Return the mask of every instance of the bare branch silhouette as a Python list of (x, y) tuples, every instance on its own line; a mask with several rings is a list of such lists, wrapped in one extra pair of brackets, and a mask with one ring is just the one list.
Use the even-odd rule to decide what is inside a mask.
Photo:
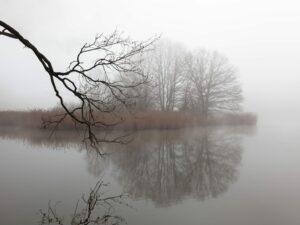
[[(24, 37), (15, 29), (6, 23), (0, 20), (0, 35), (20, 41), (26, 47), (33, 51), (33, 52), (49, 76), (54, 91), (63, 109), (62, 113), (51, 119), (47, 119), (44, 124), (45, 128), (52, 125), (55, 129), (64, 120), (69, 117), (73, 120), (74, 124), (78, 124), (86, 129), (84, 141), (88, 142), (93, 148), (97, 149), (99, 143), (104, 140), (98, 139), (94, 129), (115, 125), (123, 120), (121, 119), (111, 122), (104, 122), (98, 114), (101, 113), (110, 113), (114, 111), (116, 103), (126, 105), (127, 93), (126, 89), (136, 87), (147, 80), (147, 78), (140, 67), (141, 56), (157, 39), (157, 37), (141, 42), (133, 41), (129, 38), (124, 38), (120, 32), (116, 31), (107, 36), (103, 34), (97, 35), (91, 43), (85, 43), (81, 48), (77, 55), (76, 59), (70, 63), (66, 71), (56, 71), (49, 59), (42, 53), (28, 40)], [(128, 85), (110, 78), (117, 74), (137, 74), (143, 78), (134, 83)], [(78, 104), (72, 105), (67, 104), (60, 87), (62, 87), (75, 98)], [(106, 93), (101, 96), (94, 94), (96, 90), (106, 90)]]
[[(108, 185), (102, 181), (100, 181), (91, 189), (87, 198), (83, 194), (81, 201), (78, 201), (75, 207), (70, 223), (72, 225), (87, 225), (91, 224), (95, 225), (99, 225), (103, 224), (108, 225), (116, 225), (125, 223), (125, 220), (121, 217), (114, 214), (114, 207), (116, 204), (129, 206), (123, 200), (126, 194), (104, 197), (105, 191), (102, 189)], [(41, 218), (39, 225), (51, 224), (55, 224), (62, 225), (66, 224), (63, 217), (57, 213), (57, 207), (59, 202), (52, 206), (50, 201), (49, 203), (47, 212), (40, 210)], [(104, 213), (98, 213), (97, 208), (105, 209)], [(79, 207), (81, 203), (84, 203), (83, 207)]]

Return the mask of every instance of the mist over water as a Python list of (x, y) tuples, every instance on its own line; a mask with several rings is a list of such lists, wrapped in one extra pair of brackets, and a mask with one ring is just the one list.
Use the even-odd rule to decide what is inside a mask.
[[(149, 85), (136, 90), (140, 97), (130, 109), (139, 113), (139, 132), (134, 120), (128, 126), (129, 142), (125, 144), (104, 143), (99, 147), (103, 157), (90, 146), (84, 145), (82, 131), (73, 129), (73, 120), (69, 119), (64, 128), (51, 135), (49, 130), (39, 129), (41, 116), (57, 112), (42, 110), (57, 108), (59, 101), (50, 82), (49, 75), (31, 51), (16, 40), (0, 35), (0, 110), (2, 114), (0, 129), (0, 212), (1, 224), (12, 225), (23, 225), (41, 224), (42, 212), (49, 212), (49, 204), (55, 207), (58, 215), (64, 218), (64, 224), (70, 224), (77, 203), (83, 195), (87, 196), (98, 180), (110, 184), (104, 188), (107, 195), (129, 194), (124, 204), (114, 204), (113, 213), (124, 218), (128, 225), (197, 225), (299, 225), (300, 221), (300, 163), (300, 125), (300, 63), (300, 25), (299, 2), (291, 0), (284, 1), (258, 0), (247, 1), (229, 0), (208, 0), (162, 1), (156, 0), (108, 1), (50, 0), (46, 1), (34, 0), (23, 1), (11, 0), (0, 0), (0, 20), (6, 22), (31, 41), (51, 62), (56, 71), (65, 71), (77, 55), (83, 44), (92, 42), (97, 34), (110, 34), (115, 30), (138, 41), (148, 40), (156, 35), (161, 37), (153, 51), (147, 52), (143, 69), (150, 74)], [(246, 126), (233, 125), (211, 121), (212, 126), (205, 126), (202, 119), (223, 107), (218, 97), (212, 96), (212, 102), (205, 102), (208, 90), (218, 85), (219, 78), (231, 80), (227, 94), (231, 92), (231, 99), (221, 99), (232, 109), (253, 113), (244, 116)], [(62, 95), (68, 104), (74, 103), (74, 94), (62, 89)], [(213, 70), (219, 74), (220, 65), (224, 65), (223, 76), (216, 76), (217, 83), (209, 82)], [(39, 110), (24, 113), (24, 117), (6, 110), (27, 111), (33, 109)], [(131, 75), (124, 83), (137, 81), (138, 77)], [(100, 100), (108, 99), (105, 90), (101, 89)], [(213, 92), (223, 94), (225, 85), (221, 86)], [(123, 131), (117, 130), (108, 135), (120, 135)], [(97, 208), (97, 212), (104, 213), (104, 208)], [(116, 106), (107, 101), (108, 108)], [(84, 203), (80, 201), (79, 208), (84, 207)], [(124, 109), (117, 105), (120, 113)], [(113, 79), (120, 78), (113, 73)], [(105, 132), (99, 137), (107, 137)], [(200, 78), (193, 74), (201, 74)]]
[(1, 177), (1, 216), (5, 224), (31, 224), (40, 219), (38, 209), (47, 209), (48, 201), (61, 201), (57, 209), (67, 220), (82, 193), (86, 193), (100, 178), (110, 183), (110, 193), (127, 192), (131, 197), (127, 200), (134, 209), (125, 206), (117, 207), (116, 213), (124, 216), (129, 224), (183, 224), (194, 224), (198, 223), (217, 224), (298, 224), (299, 216), (297, 210), (299, 206), (298, 198), (300, 185), (297, 171), (300, 154), (297, 150), (300, 143), (295, 134), (300, 131), (287, 124), (280, 124), (284, 132), (271, 126), (245, 127), (202, 128), (177, 131), (146, 131), (136, 133), (134, 141), (125, 145), (103, 145), (103, 150), (109, 154), (106, 158), (97, 157), (95, 152), (82, 149), (76, 134), (61, 134), (49, 140), (47, 133), (43, 134), (35, 131), (29, 132), (5, 129), (1, 129)]
[[(144, 40), (155, 34), (162, 34), (162, 37), (181, 43), (189, 49), (200, 48), (219, 51), (227, 56), (232, 64), (238, 68), (245, 99), (244, 104), (244, 110), (254, 112), (264, 119), (292, 120), (297, 119), (300, 112), (300, 108), (297, 102), (300, 95), (299, 76), (300, 70), (298, 60), (300, 52), (300, 32), (295, 28), (300, 26), (300, 17), (298, 12), (299, 4), (295, 1), (282, 2), (265, 0), (261, 1), (196, 1), (133, 1), (130, 8), (124, 1), (105, 2), (91, 1), (90, 5), (79, 1), (55, 1), (43, 2), (32, 0), (28, 2), (10, 1), (1, 0), (0, 13), (3, 19), (18, 29), (44, 52), (60, 70), (65, 70), (69, 62), (73, 60), (82, 44), (91, 40), (98, 33), (110, 33), (115, 27), (138, 40)], [(0, 45), (1, 52), (0, 85), (0, 110), (21, 109), (48, 108), (56, 105), (57, 101), (49, 84), (49, 79), (35, 59), (33, 55), (13, 40), (1, 38)], [(56, 27), (54, 33), (49, 27)], [(81, 16), (76, 15), (80, 10)], [(81, 12), (82, 7), (87, 10)]]

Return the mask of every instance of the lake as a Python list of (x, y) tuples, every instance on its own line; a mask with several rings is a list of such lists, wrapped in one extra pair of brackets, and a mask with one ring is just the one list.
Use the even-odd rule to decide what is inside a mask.
[(99, 181), (107, 183), (105, 195), (117, 195), (125, 192), (129, 196), (122, 200), (123, 204), (116, 203), (113, 214), (122, 216), (129, 225), (151, 225), (155, 224), (168, 225), (256, 225), (298, 225), (300, 221), (300, 137), (300, 127), (288, 122), (260, 122), (255, 127), (213, 127), (163, 131), (142, 131), (130, 134), (132, 140), (126, 144), (103, 144), (101, 150), (107, 154), (101, 158), (96, 152), (83, 146), (79, 134), (74, 132), (57, 132), (54, 137), (49, 138), (49, 132), (37, 130), (25, 130), (0, 127), (0, 210), (1, 224), (10, 225), (40, 224), (41, 218), (40, 210), (47, 212), (49, 203), (56, 210), (58, 215), (64, 218), (65, 224), (69, 222), (78, 201), (83, 194), (88, 194), (91, 188)]

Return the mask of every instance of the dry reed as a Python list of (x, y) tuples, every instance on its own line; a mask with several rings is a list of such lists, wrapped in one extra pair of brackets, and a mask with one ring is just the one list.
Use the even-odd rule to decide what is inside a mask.
[[(111, 114), (99, 113), (96, 115), (97, 119), (109, 124), (113, 124), (117, 123), (117, 125), (110, 127), (116, 129), (132, 130), (149, 129), (176, 129), (208, 125), (254, 125), (257, 121), (256, 114), (248, 113), (226, 114), (211, 116), (206, 119), (202, 116), (196, 113), (186, 112), (171, 112), (151, 111), (153, 112), (148, 112), (126, 113), (118, 112)], [(11, 111), (0, 111), (0, 126), (10, 126), (28, 128), (42, 128), (42, 119), (46, 120), (60, 113), (58, 109), (52, 110)], [(74, 129), (74, 123), (70, 117), (68, 117), (60, 124), (59, 128), (64, 129)]]

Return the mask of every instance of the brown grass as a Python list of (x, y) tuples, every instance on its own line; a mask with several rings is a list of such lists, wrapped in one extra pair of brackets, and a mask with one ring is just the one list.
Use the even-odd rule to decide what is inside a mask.
[[(166, 112), (154, 111), (152, 112), (140, 112), (132, 114), (126, 113), (116, 113), (112, 114), (98, 113), (96, 118), (109, 124), (118, 123), (118, 124), (112, 128), (119, 129), (130, 130), (149, 129), (176, 129), (208, 125), (255, 125), (257, 120), (257, 116), (251, 113), (227, 114), (212, 116), (207, 119), (196, 113), (184, 112)], [(44, 111), (46, 110), (34, 110), (30, 111), (4, 111), (0, 112), (0, 126), (10, 126), (28, 128), (38, 128), (42, 127), (42, 118), (48, 118), (59, 114), (59, 110)], [(74, 124), (70, 118), (66, 118), (64, 122), (59, 127), (63, 129), (74, 129)]]

